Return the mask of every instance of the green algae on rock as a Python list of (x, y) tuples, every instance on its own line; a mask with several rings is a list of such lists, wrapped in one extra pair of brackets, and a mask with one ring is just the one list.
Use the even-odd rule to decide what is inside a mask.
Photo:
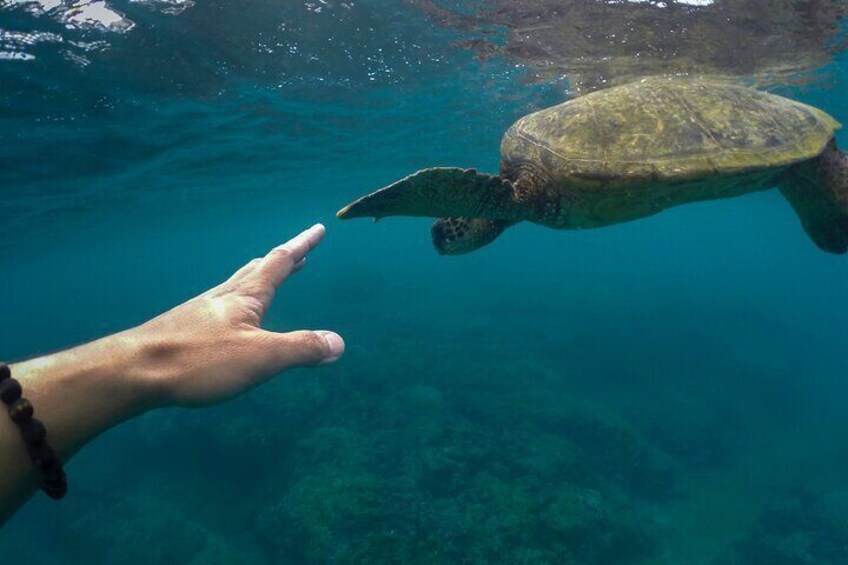
[(332, 385), (341, 388), (304, 431), (301, 439), (289, 452), (286, 484), (266, 491), (252, 529), (280, 558), (309, 563), (537, 563), (564, 564), (641, 563), (658, 551), (650, 516), (640, 511), (640, 501), (650, 503), (668, 500), (678, 492), (677, 465), (626, 423), (585, 402), (577, 403), (565, 393), (540, 394), (508, 376), (517, 368), (482, 371), (469, 373), (459, 378), (438, 371), (426, 382), (413, 375), (397, 375), (392, 382), (359, 380)]
[(758, 524), (749, 534), (736, 542), (730, 551), (715, 560), (712, 565), (791, 565), (809, 563), (820, 565), (841, 565), (848, 562), (848, 492), (841, 491), (819, 494), (804, 488), (799, 488), (788, 492), (776, 492), (773, 500), (764, 505)]

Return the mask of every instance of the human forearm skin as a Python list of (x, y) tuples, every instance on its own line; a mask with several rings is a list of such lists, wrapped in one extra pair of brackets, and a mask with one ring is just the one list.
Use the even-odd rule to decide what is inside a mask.
[[(72, 349), (11, 365), (12, 376), (21, 382), (24, 397), (30, 400), (35, 408), (35, 417), (41, 420), (48, 431), (47, 439), (62, 461), (66, 461), (83, 445), (104, 431), (121, 422), (142, 413), (153, 406), (153, 397), (137, 369), (145, 366), (146, 347), (129, 332), (124, 332)], [(5, 414), (0, 413), (0, 526), (37, 490), (37, 475), (17, 428)]]
[[(105, 430), (153, 408), (172, 406), (202, 406), (226, 401), (292, 367), (317, 366), (337, 361), (344, 352), (344, 341), (339, 335), (327, 330), (303, 330), (281, 333), (264, 330), (260, 325), (278, 287), (287, 277), (304, 268), (306, 254), (320, 243), (325, 229), (319, 223), (263, 256), (249, 262), (221, 284), (136, 328), (66, 351), (11, 365), (12, 376), (20, 381), (25, 395), (35, 408), (35, 417), (45, 423), (48, 441), (62, 460), (67, 461), (78, 449)], [(10, 419), (0, 411), (0, 526), (37, 490), (37, 477), (20, 434)]]

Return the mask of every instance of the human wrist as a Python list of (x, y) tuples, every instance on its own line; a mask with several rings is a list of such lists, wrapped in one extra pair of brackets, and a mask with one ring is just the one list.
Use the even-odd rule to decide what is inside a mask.
[(147, 338), (136, 328), (102, 338), (84, 346), (86, 357), (90, 356), (92, 363), (91, 368), (102, 386), (112, 394), (129, 418), (161, 406), (162, 388), (157, 384), (160, 379), (156, 378), (161, 370), (156, 361), (162, 349), (152, 340)]
[[(172, 405), (172, 393), (169, 386), (181, 373), (186, 371), (185, 351), (190, 348), (179, 335), (164, 331), (157, 323), (158, 318), (150, 322), (108, 338), (113, 341), (112, 346), (123, 353), (116, 360), (116, 364), (122, 372), (127, 395), (134, 400), (133, 405), (137, 411), (143, 412)], [(164, 338), (165, 333), (170, 337)]]
[(86, 442), (115, 425), (153, 408), (152, 391), (148, 390), (135, 366), (143, 358), (143, 347), (124, 332), (110, 336), (67, 350), (35, 358), (11, 365), (12, 372), (33, 404), (37, 415), (43, 419), (55, 449), (65, 460)]

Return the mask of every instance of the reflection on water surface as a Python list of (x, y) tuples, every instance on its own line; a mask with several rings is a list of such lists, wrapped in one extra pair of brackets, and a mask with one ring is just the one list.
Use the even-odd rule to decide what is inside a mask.
[(830, 0), (781, 0), (649, 1), (487, 0), (457, 4), (426, 0), (408, 0), (440, 25), (460, 30), (470, 35), (458, 43), (484, 58), (499, 54), (530, 69), (534, 80), (541, 81), (564, 77), (569, 79), (575, 92), (586, 92), (641, 76), (674, 73), (714, 74), (756, 78), (761, 83), (768, 84), (781, 81), (802, 71), (813, 71), (846, 45), (845, 31), (840, 21), (848, 12), (848, 3)]

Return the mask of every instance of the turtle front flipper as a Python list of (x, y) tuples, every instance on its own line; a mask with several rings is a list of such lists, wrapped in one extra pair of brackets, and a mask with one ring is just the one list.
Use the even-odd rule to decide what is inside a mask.
[(842, 254), (848, 252), (848, 156), (837, 148), (834, 141), (820, 155), (813, 159), (794, 166), (780, 185), (780, 189), (797, 213), (806, 232), (820, 248), (831, 253)]
[(440, 218), (431, 225), (431, 234), (433, 243), (438, 253), (445, 255), (457, 255), (470, 252), (489, 244), (513, 223), (507, 220), (499, 220), (456, 218)]
[(422, 170), (359, 199), (340, 210), (336, 215), (341, 219), (361, 217), (371, 217), (378, 219), (388, 216), (467, 217), (497, 220), (520, 220), (524, 208), (515, 204), (512, 183), (498, 176), (479, 173), (473, 169), (451, 168), (430, 168)]

